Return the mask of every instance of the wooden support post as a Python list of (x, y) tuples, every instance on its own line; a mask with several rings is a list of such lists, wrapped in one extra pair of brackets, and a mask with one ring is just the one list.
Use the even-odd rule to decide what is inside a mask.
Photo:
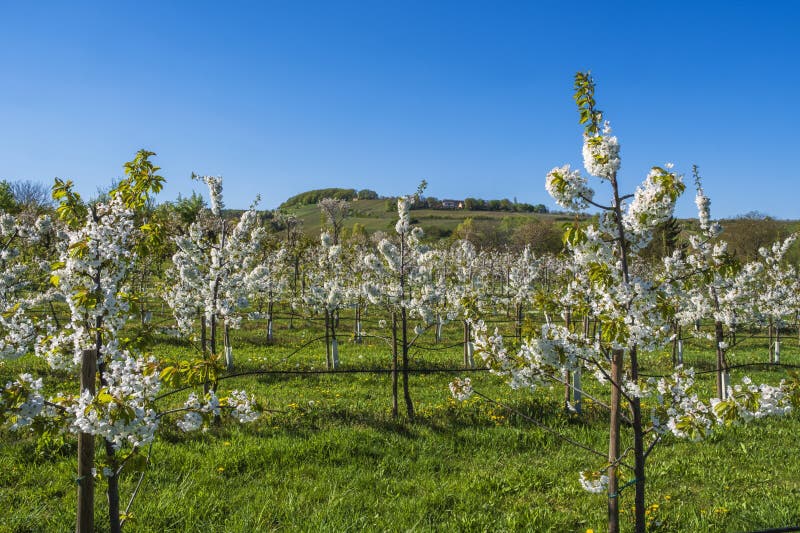
[[(87, 433), (80, 433), (78, 437), (78, 461), (77, 488), (78, 492), (77, 507), (76, 533), (92, 533), (94, 529), (94, 479), (93, 475), (95, 446), (95, 436)], [(83, 350), (81, 360), (81, 368), (80, 385), (81, 391), (87, 391), (94, 396), (96, 391), (95, 384), (97, 363), (96, 352), (92, 350)]]

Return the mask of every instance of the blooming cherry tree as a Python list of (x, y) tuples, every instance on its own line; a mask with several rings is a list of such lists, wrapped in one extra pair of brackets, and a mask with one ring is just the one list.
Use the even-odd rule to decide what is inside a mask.
[[(645, 460), (663, 434), (703, 439), (714, 422), (731, 423), (738, 419), (786, 413), (794, 396), (785, 388), (744, 384), (733, 388), (728, 400), (700, 401), (695, 390), (692, 370), (681, 370), (667, 378), (644, 380), (639, 375), (639, 353), (659, 348), (669, 341), (673, 310), (663, 303), (669, 299), (669, 281), (647, 276), (644, 270), (633, 268), (638, 255), (652, 238), (654, 228), (671, 217), (675, 201), (684, 189), (681, 177), (673, 172), (670, 165), (652, 168), (640, 186), (631, 194), (622, 194), (618, 178), (620, 163), (619, 143), (594, 102), (594, 82), (588, 74), (578, 73), (575, 80), (576, 99), (585, 129), (583, 151), (585, 169), (609, 190), (609, 199), (603, 204), (581, 173), (566, 166), (554, 168), (546, 177), (546, 187), (558, 204), (566, 209), (577, 210), (591, 206), (600, 210), (598, 224), (572, 228), (564, 235), (570, 259), (566, 264), (569, 284), (560, 301), (560, 306), (579, 311), (598, 323), (600, 334), (595, 338), (547, 319), (538, 337), (524, 341), (517, 351), (507, 349), (500, 334), (487, 335), (486, 326), (478, 322), (477, 350), (492, 371), (506, 378), (512, 387), (534, 389), (550, 379), (557, 380), (566, 372), (586, 367), (600, 383), (609, 386), (610, 429), (607, 462), (603, 469), (581, 473), (580, 482), (589, 492), (608, 492), (609, 532), (619, 532), (619, 469), (631, 468), (635, 490), (635, 531), (645, 531)], [(629, 465), (620, 446), (621, 420), (625, 420), (632, 434), (633, 465)], [(648, 421), (642, 406), (643, 398), (653, 403)], [(466, 387), (456, 381), (453, 388), (463, 398)], [(623, 409), (627, 404), (629, 415)]]
[(317, 267), (309, 272), (309, 286), (303, 298), (306, 305), (324, 314), (325, 324), (326, 354), (326, 365), (328, 369), (337, 369), (339, 364), (338, 340), (336, 336), (336, 329), (339, 311), (349, 305), (351, 295), (346, 282), (342, 256), (342, 245), (334, 243), (333, 236), (326, 232), (322, 232), (320, 239), (320, 246), (316, 251)]
[(52, 321), (35, 318), (30, 312), (33, 308), (50, 303), (55, 296), (52, 290), (41, 287), (48, 285), (47, 279), (50, 271), (50, 264), (45, 253), (30, 253), (30, 249), (40, 249), (43, 239), (52, 237), (53, 225), (49, 216), (45, 215), (38, 218), (33, 226), (18, 220), (11, 214), (0, 212), (0, 359), (10, 359), (22, 356), (33, 348), (38, 335), (45, 333), (53, 326)]
[[(416, 197), (398, 197), (398, 220), (395, 226), (396, 240), (385, 238), (378, 245), (379, 254), (368, 254), (364, 260), (372, 272), (371, 279), (365, 283), (363, 289), (372, 304), (387, 307), (392, 313), (393, 415), (398, 415), (398, 341), (401, 349), (403, 392), (408, 418), (414, 418), (414, 409), (409, 387), (409, 350), (417, 338), (424, 332), (425, 326), (434, 323), (433, 303), (440, 297), (432, 278), (432, 268), (435, 257), (421, 242), (422, 230), (411, 225), (409, 211), (411, 203)], [(415, 337), (410, 339), (409, 322), (415, 318), (420, 322), (413, 330)]]
[(258, 255), (266, 231), (260, 226), (254, 203), (233, 226), (223, 217), (222, 178), (204, 175), (198, 178), (208, 186), (211, 203), (209, 219), (190, 224), (186, 235), (175, 238), (177, 250), (173, 256), (173, 267), (169, 275), (174, 282), (166, 295), (167, 302), (173, 310), (179, 330), (190, 335), (194, 335), (196, 319), (200, 319), (201, 352), (211, 362), (220, 356), (217, 351), (219, 323), (223, 323), (226, 367), (232, 371), (234, 362), (227, 328), (238, 328), (242, 317), (240, 312), (248, 303), (263, 277), (270, 273), (266, 268), (259, 268)]
[[(107, 480), (110, 531), (119, 532), (123, 523), (119, 497), (119, 478), (126, 466), (131, 465), (142, 447), (152, 441), (163, 416), (179, 412), (202, 414), (208, 404), (231, 413), (239, 420), (251, 420), (256, 416), (253, 399), (241, 392), (232, 392), (229, 397), (206, 396), (202, 402), (192, 402), (178, 409), (161, 412), (156, 405), (164, 373), (157, 362), (127, 345), (121, 332), (130, 316), (129, 275), (135, 260), (134, 213), (152, 194), (160, 190), (163, 179), (155, 173), (156, 167), (145, 165), (126, 165), (127, 177), (112, 190), (106, 200), (87, 205), (73, 189), (72, 182), (57, 180), (52, 193), (60, 203), (57, 210), (65, 228), (57, 233), (59, 260), (52, 265), (50, 279), (69, 306), (69, 322), (39, 338), (37, 353), (46, 359), (51, 368), (69, 372), (79, 380), (79, 393), (59, 393), (45, 397), (41, 379), (25, 373), (0, 389), (0, 423), (13, 430), (64, 431), (78, 435), (78, 505), (77, 532), (94, 531), (95, 438), (102, 439), (105, 456), (97, 473)], [(140, 151), (136, 160), (143, 163), (153, 153)]]

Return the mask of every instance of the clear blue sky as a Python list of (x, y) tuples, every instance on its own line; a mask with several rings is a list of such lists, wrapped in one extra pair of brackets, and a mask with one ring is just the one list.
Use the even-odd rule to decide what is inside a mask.
[[(622, 142), (622, 181), (630, 189), (644, 177), (650, 165), (671, 162), (688, 175), (692, 164), (700, 165), (715, 216), (731, 216), (755, 210), (782, 218), (800, 218), (797, 124), (800, 77), (800, 2), (524, 2), (410, 1), (319, 2), (0, 2), (0, 178), (51, 181), (54, 176), (73, 179), (89, 195), (121, 174), (121, 165), (141, 147), (154, 151), (168, 181), (163, 200), (200, 188), (188, 179), (191, 172), (224, 175), (227, 206), (244, 208), (258, 191), (269, 209), (291, 195), (308, 189), (335, 186), (373, 189), (384, 195), (412, 192), (424, 177), (433, 196), (503, 198), (554, 206), (543, 188), (546, 171), (565, 163), (580, 164), (581, 131), (572, 99), (572, 76), (576, 70), (592, 69), (598, 85), (598, 101)], [(694, 215), (691, 194), (680, 203), (680, 216)]]

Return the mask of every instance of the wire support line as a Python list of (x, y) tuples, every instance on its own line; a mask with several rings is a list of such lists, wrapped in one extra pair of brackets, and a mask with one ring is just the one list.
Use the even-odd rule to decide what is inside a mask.
[[(744, 368), (764, 368), (766, 369), (777, 368), (800, 369), (800, 365), (784, 363), (775, 363), (766, 362), (762, 363), (746, 363), (735, 365), (729, 365), (719, 370), (732, 370)], [(639, 372), (639, 376), (643, 377), (660, 378), (669, 377), (673, 374), (648, 374)], [(695, 375), (699, 375), (714, 374), (718, 372), (717, 368), (716, 369), (708, 370), (695, 371)]]

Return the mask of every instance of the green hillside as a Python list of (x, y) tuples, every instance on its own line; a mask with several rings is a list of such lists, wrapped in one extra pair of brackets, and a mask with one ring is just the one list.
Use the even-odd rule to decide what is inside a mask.
[[(477, 227), (483, 230), (499, 229), (503, 225), (513, 227), (529, 222), (563, 222), (572, 220), (571, 216), (560, 214), (518, 213), (503, 211), (483, 211), (460, 209), (445, 210), (441, 209), (416, 209), (411, 212), (412, 220), (421, 227), (431, 239), (449, 237), (465, 219), (471, 218)], [(371, 200), (352, 200), (351, 205), (351, 214), (345, 221), (344, 227), (349, 233), (357, 223), (362, 226), (368, 234), (378, 231), (392, 231), (397, 219), (396, 204), (394, 200), (380, 199)], [(303, 231), (312, 238), (318, 235), (324, 222), (317, 205), (302, 205), (292, 207), (286, 211), (299, 217), (303, 222)]]
[[(540, 213), (455, 209), (426, 209), (411, 210), (412, 221), (423, 229), (427, 239), (434, 242), (443, 239), (467, 237), (477, 244), (493, 246), (522, 246), (530, 243), (539, 251), (558, 251), (564, 223), (569, 223), (575, 220), (574, 216), (563, 213)], [(729, 244), (729, 250), (741, 258), (751, 260), (757, 257), (759, 247), (768, 246), (778, 239), (800, 230), (800, 223), (796, 220), (777, 220), (754, 212), (736, 218), (720, 221), (724, 228), (723, 237)], [(344, 221), (343, 236), (349, 235), (357, 225), (368, 234), (379, 232), (392, 232), (397, 219), (395, 199), (356, 199), (350, 200), (350, 216)], [(317, 239), (324, 224), (324, 220), (316, 203), (287, 202), (295, 204), (280, 210), (295, 215), (302, 220), (302, 230), (310, 239)], [(788, 257), (790, 261), (800, 261), (800, 244), (794, 243)], [(682, 219), (677, 222), (682, 229), (692, 229), (698, 222), (694, 219)], [(664, 243), (664, 235), (658, 235), (652, 244), (656, 249)], [(302, 198), (318, 191), (310, 191), (292, 198)], [(354, 189), (335, 189), (339, 191), (351, 191)], [(653, 249), (654, 254), (660, 255), (659, 250)]]

